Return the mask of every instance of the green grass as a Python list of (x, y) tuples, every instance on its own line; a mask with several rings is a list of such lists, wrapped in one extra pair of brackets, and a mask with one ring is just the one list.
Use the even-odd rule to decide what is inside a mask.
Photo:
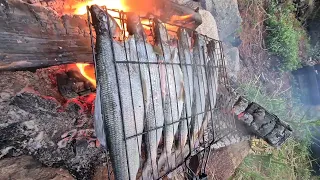
[(294, 10), (296, 9), (292, 3), (286, 3), (281, 5), (277, 5), (274, 0), (272, 0), (267, 9), (268, 17), (266, 21), (267, 29), (267, 46), (270, 52), (279, 56), (283, 59), (281, 70), (285, 71), (289, 71), (297, 69), (301, 66), (301, 62), (299, 56), (299, 51), (300, 43), (307, 43), (307, 38), (306, 32), (299, 21), (295, 17)]
[(232, 179), (248, 179), (257, 180), (270, 179), (274, 180), (283, 179), (290, 180), (296, 179), (298, 180), (311, 179), (311, 161), (309, 157), (310, 137), (312, 136), (309, 130), (310, 126), (319, 125), (320, 120), (312, 121), (307, 121), (303, 110), (299, 103), (292, 103), (290, 95), (290, 90), (281, 91), (275, 89), (273, 93), (271, 94), (266, 93), (263, 88), (259, 83), (258, 78), (256, 80), (244, 85), (238, 89), (240, 92), (246, 94), (247, 98), (258, 103), (264, 107), (269, 111), (277, 115), (281, 119), (289, 123), (293, 128), (296, 134), (290, 139), (279, 149), (274, 149), (270, 152), (261, 152), (248, 155), (238, 169)]
[(309, 154), (308, 148), (310, 143), (304, 142), (300, 142), (293, 139), (289, 139), (279, 150), (274, 150), (269, 154), (263, 154), (259, 155), (255, 154), (250, 154), (244, 161), (238, 169), (233, 179), (253, 179), (251, 180), (260, 179), (265, 179), (278, 180), (282, 179), (291, 180), (296, 179), (307, 180), (311, 179), (311, 174), (310, 165), (311, 161), (308, 156)]

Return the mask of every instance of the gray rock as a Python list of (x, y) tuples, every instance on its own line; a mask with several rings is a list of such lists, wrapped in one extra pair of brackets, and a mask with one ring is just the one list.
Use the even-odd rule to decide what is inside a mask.
[(219, 31), (219, 35), (221, 39), (221, 40), (226, 41), (227, 37), (233, 34), (235, 35), (240, 29), (242, 20), (239, 12), (237, 0), (218, 0), (212, 1), (214, 0), (210, 1), (206, 1), (205, 5), (207, 10), (211, 11), (217, 22), (218, 27)]
[(202, 18), (202, 24), (195, 30), (198, 32), (209, 37), (214, 39), (219, 40), (218, 30), (216, 22), (214, 18), (210, 12), (205, 10), (199, 10), (199, 12)]
[(240, 62), (239, 49), (235, 47), (229, 49), (224, 45), (226, 65), (228, 74), (231, 79), (231, 80), (236, 81), (237, 79), (238, 73), (240, 69)]

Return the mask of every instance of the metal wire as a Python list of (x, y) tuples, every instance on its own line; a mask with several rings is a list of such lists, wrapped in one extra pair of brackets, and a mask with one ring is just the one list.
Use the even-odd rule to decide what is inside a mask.
[[(117, 76), (121, 76), (118, 69), (120, 65), (126, 65), (130, 84), (131, 95), (130, 99), (133, 112), (133, 119), (135, 123), (135, 135), (126, 136), (124, 140), (127, 148), (127, 141), (135, 137), (138, 145), (140, 137), (148, 136), (150, 132), (155, 132), (169, 128), (173, 128), (173, 132), (178, 131), (174, 127), (185, 121), (188, 128), (188, 134), (186, 147), (189, 148), (186, 156), (183, 156), (183, 149), (173, 151), (174, 159), (174, 167), (167, 168), (164, 172), (160, 172), (159, 167), (157, 169), (159, 176), (153, 178), (160, 178), (165, 176), (179, 167), (183, 165), (194, 176), (197, 174), (188, 167), (187, 161), (194, 155), (202, 154), (201, 169), (201, 173), (204, 173), (211, 151), (211, 147), (218, 139), (223, 137), (216, 132), (219, 121), (214, 119), (217, 108), (213, 107), (209, 93), (216, 89), (218, 85), (223, 87), (229, 91), (230, 86), (228, 81), (222, 44), (221, 41), (215, 40), (189, 29), (184, 28), (189, 34), (193, 34), (192, 39), (202, 39), (204, 43), (196, 49), (189, 47), (192, 60), (193, 56), (192, 51), (197, 50), (199, 53), (199, 62), (186, 63), (182, 63), (179, 50), (183, 48), (179, 44), (179, 39), (175, 37), (175, 45), (162, 44), (163, 39), (158, 40), (162, 54), (157, 54), (158, 60), (163, 59), (163, 61), (154, 62), (150, 61), (146, 43), (156, 46), (154, 38), (156, 36), (154, 30), (156, 21), (147, 17), (140, 17), (140, 19), (148, 20), (148, 23), (143, 23), (144, 26), (149, 28), (150, 33), (146, 34), (147, 37), (143, 39), (144, 43), (144, 49), (147, 60), (142, 62), (139, 57), (142, 55), (138, 53), (137, 44), (137, 39), (135, 39), (136, 55), (137, 59), (130, 59), (131, 49), (125, 41), (129, 38), (126, 34), (127, 29), (127, 19), (126, 14), (119, 10), (104, 9), (109, 12), (111, 11), (119, 13), (118, 17), (113, 18), (120, 20), (120, 25), (123, 32), (121, 38), (126, 56), (126, 61), (117, 61), (114, 52), (114, 45), (112, 45), (115, 68)], [(164, 123), (162, 126), (146, 129), (142, 132), (138, 132), (136, 125), (136, 120), (134, 102), (134, 93), (131, 87), (136, 85), (131, 82), (130, 67), (138, 66), (140, 77), (140, 83), (143, 83), (141, 72), (141, 68), (147, 68), (148, 70), (153, 108), (153, 113), (156, 114), (156, 109), (154, 99), (150, 68), (150, 66), (156, 65), (159, 77), (161, 77), (161, 67), (164, 67), (167, 83), (169, 80), (168, 71), (173, 73), (173, 79), (175, 92), (168, 92), (169, 101), (162, 97), (161, 100), (163, 112), (165, 114), (164, 107), (169, 103), (171, 118), (170, 123)], [(178, 119), (173, 119), (172, 112), (181, 108), (178, 103), (174, 104), (178, 98), (177, 85), (179, 82), (175, 77), (180, 74), (174, 69), (177, 67), (181, 68), (190, 66), (197, 71), (197, 80), (199, 89), (194, 89), (196, 85), (193, 85), (193, 91), (203, 91), (206, 96), (200, 98), (200, 103), (205, 103), (205, 109), (201, 112), (193, 113), (189, 115), (187, 111)], [(197, 124), (198, 131), (203, 131), (201, 137), (198, 137), (199, 144), (192, 144), (191, 124), (188, 121), (188, 119), (197, 119), (198, 116), (208, 119), (205, 126), (202, 124)], [(88, 7), (88, 21), (90, 32), (92, 52), (94, 62), (96, 62), (95, 53), (95, 48), (94, 44), (95, 40), (93, 33), (91, 18)], [(178, 62), (174, 62), (166, 60), (165, 48), (169, 48), (170, 53), (174, 49), (178, 50)], [(144, 149), (138, 146), (140, 152), (139, 156), (142, 161), (145, 161)], [(166, 35), (169, 40), (171, 35), (178, 32), (166, 29)], [(181, 163), (177, 157), (176, 151), (180, 151), (182, 158)], [(108, 178), (111, 179), (112, 173), (108, 162)], [(166, 154), (166, 164), (169, 165), (171, 155)], [(158, 148), (162, 146), (165, 150), (166, 137), (162, 137), (164, 144), (160, 144)], [(147, 106), (143, 100), (144, 112), (146, 118)], [(160, 86), (168, 88), (168, 84), (163, 84), (160, 80)], [(174, 26), (178, 29), (183, 27), (172, 24), (169, 26)], [(184, 102), (188, 104), (192, 106), (193, 102)], [(195, 76), (193, 73), (192, 78), (194, 83)], [(193, 94), (185, 94), (185, 96), (193, 96)], [(121, 114), (123, 118), (123, 109), (121, 109)], [(218, 84), (215, 83), (216, 77), (218, 80)], [(118, 85), (119, 96), (121, 96), (119, 87)], [(217, 78), (215, 72), (218, 71), (218, 76)], [(209, 61), (214, 63), (208, 65)], [(190, 75), (186, 74), (188, 80)], [(124, 125), (122, 130), (126, 131)], [(200, 89), (200, 87), (205, 87), (205, 89)], [(177, 135), (173, 133), (173, 138)], [(126, 164), (129, 166), (128, 159)], [(127, 172), (130, 174), (129, 167)], [(158, 162), (150, 162), (153, 164)], [(110, 28), (110, 23), (107, 24)], [(188, 88), (191, 88), (189, 83)], [(175, 98), (172, 101), (171, 97)]]

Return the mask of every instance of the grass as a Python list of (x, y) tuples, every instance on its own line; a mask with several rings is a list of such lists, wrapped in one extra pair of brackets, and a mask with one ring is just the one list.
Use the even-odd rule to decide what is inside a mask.
[(300, 62), (299, 52), (301, 45), (301, 43), (308, 44), (306, 32), (299, 21), (295, 18), (295, 14), (294, 12), (295, 8), (292, 2), (284, 3), (282, 5), (278, 5), (275, 0), (271, 0), (271, 3), (269, 4), (267, 9), (268, 17), (266, 21), (267, 29), (267, 46), (269, 50), (274, 54), (280, 56), (283, 60), (281, 70), (286, 71), (291, 71), (297, 69), (301, 66), (301, 60)]
[(246, 94), (247, 98), (258, 103), (276, 115), (281, 119), (289, 123), (295, 131), (295, 136), (287, 141), (280, 149), (273, 149), (270, 151), (266, 151), (250, 154), (239, 167), (232, 179), (250, 179), (254, 180), (258, 179), (293, 179), (311, 179), (311, 160), (309, 157), (310, 138), (312, 135), (309, 130), (310, 126), (319, 125), (320, 120), (312, 121), (307, 121), (304, 114), (301, 106), (297, 103), (292, 103), (291, 99), (288, 95), (289, 90), (281, 91), (280, 88), (271, 94), (266, 93), (263, 88), (259, 83), (259, 76), (256, 80), (242, 86), (239, 91)]

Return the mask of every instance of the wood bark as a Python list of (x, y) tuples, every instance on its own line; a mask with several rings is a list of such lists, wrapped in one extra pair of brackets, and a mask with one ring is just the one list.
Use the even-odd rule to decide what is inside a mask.
[(29, 4), (19, 0), (0, 0), (0, 71), (9, 70), (23, 70), (31, 68), (39, 68), (62, 64), (81, 62), (82, 63), (88, 63), (92, 62), (92, 55), (90, 39), (86, 15), (82, 16), (71, 16), (67, 15), (59, 16), (57, 13), (50, 9), (42, 6)]

